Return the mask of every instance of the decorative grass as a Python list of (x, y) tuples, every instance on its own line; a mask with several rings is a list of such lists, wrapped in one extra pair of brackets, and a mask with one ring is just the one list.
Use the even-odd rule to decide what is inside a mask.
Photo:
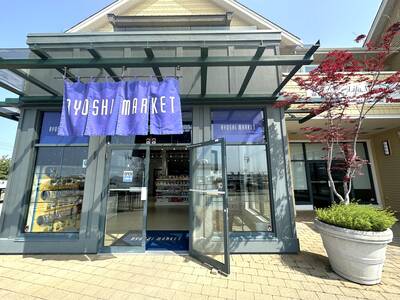
[(353, 230), (381, 232), (391, 228), (397, 221), (397, 220), (393, 212), (386, 210), (376, 208), (370, 205), (361, 205), (354, 203), (346, 205), (342, 204), (336, 204), (328, 208), (321, 209), (317, 209), (316, 212), (317, 219), (322, 222), (332, 225)]

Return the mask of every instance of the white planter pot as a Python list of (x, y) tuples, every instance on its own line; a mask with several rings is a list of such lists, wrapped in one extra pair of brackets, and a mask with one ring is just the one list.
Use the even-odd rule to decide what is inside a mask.
[(362, 284), (371, 285), (381, 282), (383, 266), (385, 260), (387, 244), (391, 242), (393, 238), (393, 232), (389, 229), (383, 232), (373, 232), (352, 230), (334, 226), (315, 220), (314, 223), (322, 238), (325, 249), (328, 255), (329, 261), (333, 270), (339, 275), (351, 281)]

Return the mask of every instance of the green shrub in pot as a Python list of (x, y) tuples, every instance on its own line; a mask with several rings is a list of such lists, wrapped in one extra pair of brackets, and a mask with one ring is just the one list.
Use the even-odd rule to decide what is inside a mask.
[(317, 210), (314, 224), (319, 231), (332, 268), (337, 274), (354, 282), (369, 285), (376, 284), (381, 282), (382, 272), (386, 254), (387, 244), (391, 242), (393, 238), (393, 233), (390, 229), (397, 221), (392, 212), (376, 208), (370, 205), (348, 204), (340, 204), (327, 208)]
[(361, 231), (370, 231), (381, 232), (390, 228), (395, 224), (397, 220), (395, 217), (393, 212), (376, 208), (370, 205), (361, 205), (353, 203), (346, 205), (341, 204), (330, 206), (332, 207), (317, 210), (316, 215), (318, 220), (327, 224), (343, 228)]

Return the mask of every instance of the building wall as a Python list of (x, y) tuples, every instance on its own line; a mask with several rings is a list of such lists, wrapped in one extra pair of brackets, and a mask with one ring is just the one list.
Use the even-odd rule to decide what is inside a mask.
[[(225, 14), (226, 10), (216, 5), (212, 1), (196, 0), (150, 0), (144, 2), (121, 14), (123, 16), (157, 16), (180, 15), (196, 15), (203, 14), (201, 15), (214, 14)], [(235, 27), (239, 26), (251, 26), (248, 23), (233, 15), (231, 26)], [(99, 32), (112, 32), (113, 28), (111, 24), (108, 24), (98, 29)]]
[[(399, 183), (400, 165), (400, 127), (374, 135), (371, 139), (371, 142), (374, 154), (375, 162), (377, 168), (378, 178), (382, 193), (382, 199), (385, 207), (389, 207), (394, 210), (400, 211), (400, 187)], [(391, 155), (388, 156), (384, 155), (382, 143), (385, 139), (389, 141), (391, 151)]]

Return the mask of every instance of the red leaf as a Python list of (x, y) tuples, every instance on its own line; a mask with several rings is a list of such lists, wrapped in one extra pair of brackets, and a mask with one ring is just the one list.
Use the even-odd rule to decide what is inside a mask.
[(360, 34), (362, 35), (357, 36), (355, 40), (353, 40), (357, 43), (358, 43), (365, 39), (366, 37), (366, 35), (364, 34)]

